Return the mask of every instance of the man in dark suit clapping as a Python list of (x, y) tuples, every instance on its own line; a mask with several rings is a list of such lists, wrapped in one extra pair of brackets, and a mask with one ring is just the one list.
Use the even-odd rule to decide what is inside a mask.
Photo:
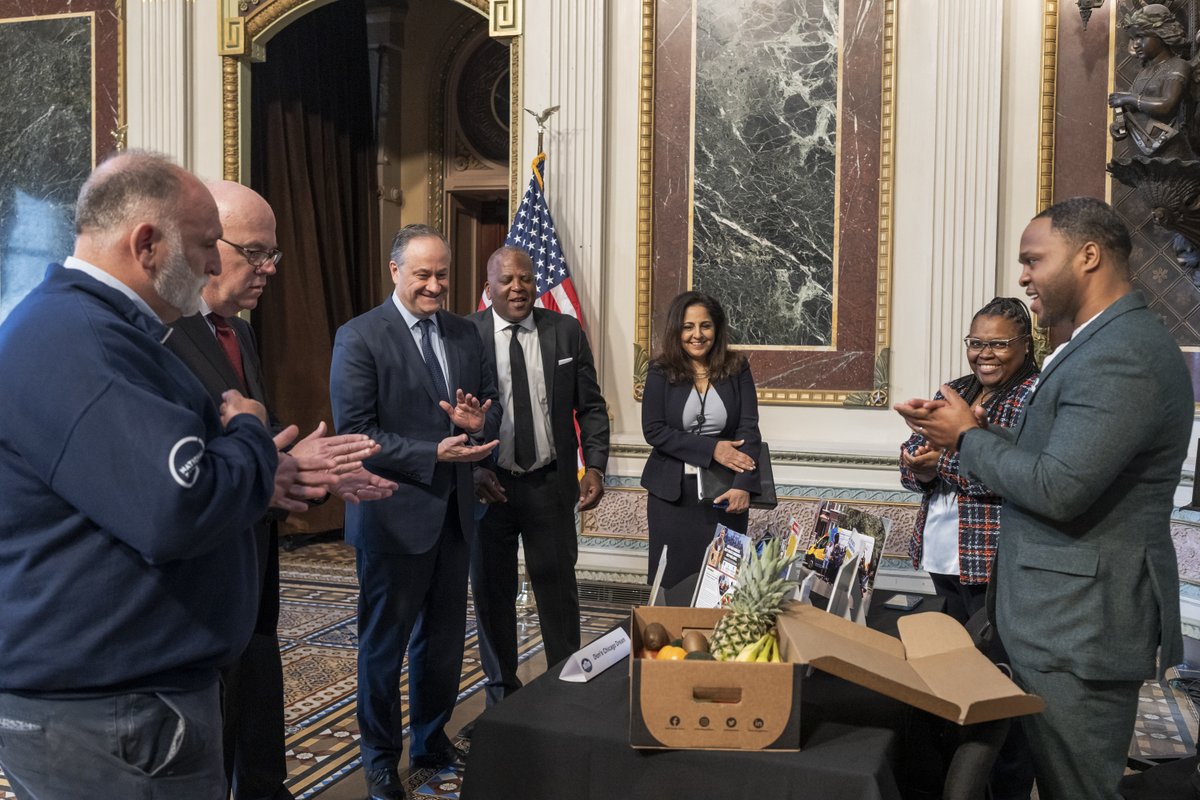
[(457, 698), (465, 631), (469, 543), (475, 534), (472, 464), (494, 450), (500, 419), (494, 380), (478, 332), (470, 322), (441, 309), (449, 286), (450, 250), (440, 232), (421, 224), (402, 228), (392, 242), (390, 269), (396, 291), (380, 306), (344, 324), (336, 334), (330, 381), (334, 415), (338, 430), (367, 434), (383, 448), (365, 463), (371, 471), (400, 485), (391, 498), (347, 508), (346, 537), (356, 548), (360, 594), (359, 607), (358, 716), (363, 764), (370, 798), (389, 800), (405, 797), (396, 772), (403, 745), (399, 683), (405, 651), (409, 651), (410, 761), (414, 767), (440, 767), (453, 762), (457, 754), (444, 731)]
[[(486, 292), (493, 306), (472, 316), (497, 367), (497, 383), (504, 412), (495, 464), (476, 468), (476, 493), (490, 507), (482, 518), (472, 553), (472, 581), (479, 624), (481, 659), (488, 678), (487, 695), (489, 706), (518, 689), (516, 615), (518, 537), (523, 541), (526, 566), (535, 595), (548, 665), (555, 665), (580, 647), (579, 602), (574, 569), (578, 553), (574, 506), (586, 511), (600, 502), (609, 444), (609, 422), (587, 338), (575, 318), (534, 306), (537, 290), (531, 257), (521, 248), (504, 246), (489, 258)], [(575, 419), (586, 470), (581, 479), (577, 473)]]
[[(290, 512), (305, 512), (308, 501), (323, 497), (329, 487), (352, 503), (386, 496), (394, 486), (363, 470), (360, 460), (378, 451), (368, 437), (356, 434), (325, 437), (323, 425), (288, 451), (301, 467), (300, 479), (290, 493), (275, 493), (269, 512), (254, 526), (261, 588), (256, 624), (249, 645), (235, 664), (222, 671), (224, 760), (233, 800), (289, 800), (292, 796), (285, 786), (284, 697), (277, 629), (279, 605), (278, 523)], [(223, 231), (217, 245), (221, 268), (201, 290), (201, 312), (176, 320), (166, 344), (199, 379), (219, 407), (223, 393), (232, 388), (269, 407), (260, 359), (252, 327), (236, 315), (256, 308), (268, 278), (274, 275), (282, 255), (276, 245), (276, 219), (267, 201), (248, 187), (227, 180), (206, 185), (217, 204)], [(283, 429), (271, 415), (272, 431), (277, 434)], [(295, 429), (284, 437), (289, 441), (295, 436)]]

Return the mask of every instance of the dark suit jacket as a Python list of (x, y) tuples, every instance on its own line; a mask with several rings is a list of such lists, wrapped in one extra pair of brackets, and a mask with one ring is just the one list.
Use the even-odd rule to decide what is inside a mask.
[[(333, 351), (330, 380), (333, 415), (338, 433), (365, 433), (381, 446), (381, 452), (364, 463), (370, 471), (400, 484), (398, 490), (388, 499), (346, 506), (346, 540), (363, 551), (398, 555), (426, 553), (439, 539), (452, 490), (457, 489), (456, 499), (460, 525), (469, 542), (474, 537), (474, 494), (470, 463), (437, 462), (437, 444), (452, 433), (420, 351), (391, 297), (378, 307), (345, 323), (337, 332)], [(500, 411), (492, 370), (487, 368), (485, 350), (477, 330), (470, 321), (441, 310), (437, 314), (448, 363), (448, 387), (452, 399), (457, 388), (491, 402), (481, 439), (492, 442), (498, 434)]]
[[(243, 390), (238, 379), (208, 323), (199, 313), (178, 320), (170, 325), (174, 332), (166, 341), (166, 346), (178, 356), (201, 381), (218, 408), (222, 402), (221, 393), (229, 389)], [(249, 397), (266, 405), (266, 394), (255, 337), (251, 326), (239, 317), (231, 317), (227, 320), (238, 338), (247, 384), (245, 391)]]
[[(203, 315), (196, 314), (176, 320), (169, 326), (173, 331), (165, 343), (199, 379), (217, 407), (221, 405), (223, 392), (235, 388), (267, 406), (272, 433), (276, 433), (282, 428), (270, 412), (254, 333), (250, 325), (239, 317), (231, 317), (227, 319), (238, 339), (247, 385), (244, 389)], [(274, 631), (278, 605), (278, 580), (269, 567), (273, 525), (287, 516), (287, 512), (277, 509), (269, 509), (266, 515), (254, 525), (254, 529), (262, 589), (257, 632)]]
[(1109, 307), (1068, 343), (1042, 373), (1018, 423), (1008, 430), (970, 431), (963, 437), (959, 465), (1004, 497), (994, 579), (997, 629), (1014, 663), (1044, 671), (1064, 671), (1093, 680), (1140, 680), (1155, 674), (1155, 650), (1161, 642), (1163, 669), (1182, 661), (1178, 570), (1169, 528), (1174, 494), (1189, 441), (1194, 409), (1190, 378), (1176, 343), (1137, 293), (1128, 294)]
[[(756, 392), (749, 365), (745, 364), (738, 376), (711, 383), (727, 410), (727, 423), (717, 438), (687, 432), (682, 423), (683, 408), (694, 388), (692, 383), (676, 384), (668, 383), (665, 373), (653, 363), (648, 372), (642, 403), (642, 425), (645, 439), (653, 448), (643, 471), (641, 485), (660, 499), (673, 502), (681, 496), (684, 462), (703, 467), (710, 467), (718, 440), (746, 440), (739, 450), (757, 461), (760, 455), (761, 437), (759, 430)], [(759, 475), (757, 470), (736, 475), (732, 486), (753, 493), (760, 489)]]
[[(572, 317), (546, 309), (534, 308), (533, 313), (541, 351), (550, 413), (550, 425), (554, 441), (557, 475), (569, 497), (578, 498), (578, 480), (574, 420), (578, 420), (580, 441), (585, 467), (595, 467), (603, 472), (607, 466), (610, 430), (605, 402), (599, 387), (592, 354), (587, 338), (577, 320)], [(495, 348), (495, 315), (490, 308), (469, 316), (479, 329), (493, 369)]]

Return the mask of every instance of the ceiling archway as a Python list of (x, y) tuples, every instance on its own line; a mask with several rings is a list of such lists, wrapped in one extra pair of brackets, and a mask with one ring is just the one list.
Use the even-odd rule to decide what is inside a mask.
[[(241, 155), (248, 150), (250, 121), (249, 117), (250, 63), (264, 60), (266, 43), (298, 18), (338, 0), (221, 0), (219, 53), (222, 58), (222, 118), (223, 132), (222, 173), (226, 180), (241, 181), (249, 168)], [(509, 37), (511, 74), (510, 89), (510, 198), (516, 195), (519, 177), (521, 108), (520, 101), (521, 35)], [(446, 0), (471, 9), (487, 18), (491, 9), (490, 0)]]

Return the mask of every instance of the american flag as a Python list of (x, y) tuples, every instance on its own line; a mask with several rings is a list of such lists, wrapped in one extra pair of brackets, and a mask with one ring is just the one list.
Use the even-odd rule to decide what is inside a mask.
[[(544, 194), (543, 170), (547, 156), (540, 152), (531, 163), (533, 175), (505, 240), (505, 245), (520, 247), (530, 254), (534, 268), (538, 294), (534, 305), (572, 316), (583, 326), (581, 308)], [(581, 479), (584, 473), (582, 450), (578, 444), (579, 427), (576, 421), (575, 428), (577, 440), (577, 477)], [(491, 301), (485, 290), (481, 297), (478, 310), (490, 307)]]
[[(535, 305), (575, 317), (583, 325), (580, 305), (544, 194), (543, 170), (546, 159), (545, 153), (539, 153), (532, 163), (533, 175), (505, 240), (505, 245), (520, 247), (530, 254), (534, 267), (538, 294)], [(490, 306), (491, 302), (484, 291), (478, 307), (481, 310)]]

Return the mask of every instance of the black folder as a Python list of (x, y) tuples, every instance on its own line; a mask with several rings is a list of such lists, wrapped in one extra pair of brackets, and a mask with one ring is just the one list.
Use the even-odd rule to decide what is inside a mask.
[[(773, 509), (778, 504), (769, 447), (766, 442), (762, 442), (756, 470), (760, 480), (760, 492), (750, 494), (750, 507), (762, 509)], [(732, 486), (736, 474), (729, 468), (714, 461), (710, 468), (699, 467), (698, 488), (700, 500), (712, 500), (728, 491)]]

